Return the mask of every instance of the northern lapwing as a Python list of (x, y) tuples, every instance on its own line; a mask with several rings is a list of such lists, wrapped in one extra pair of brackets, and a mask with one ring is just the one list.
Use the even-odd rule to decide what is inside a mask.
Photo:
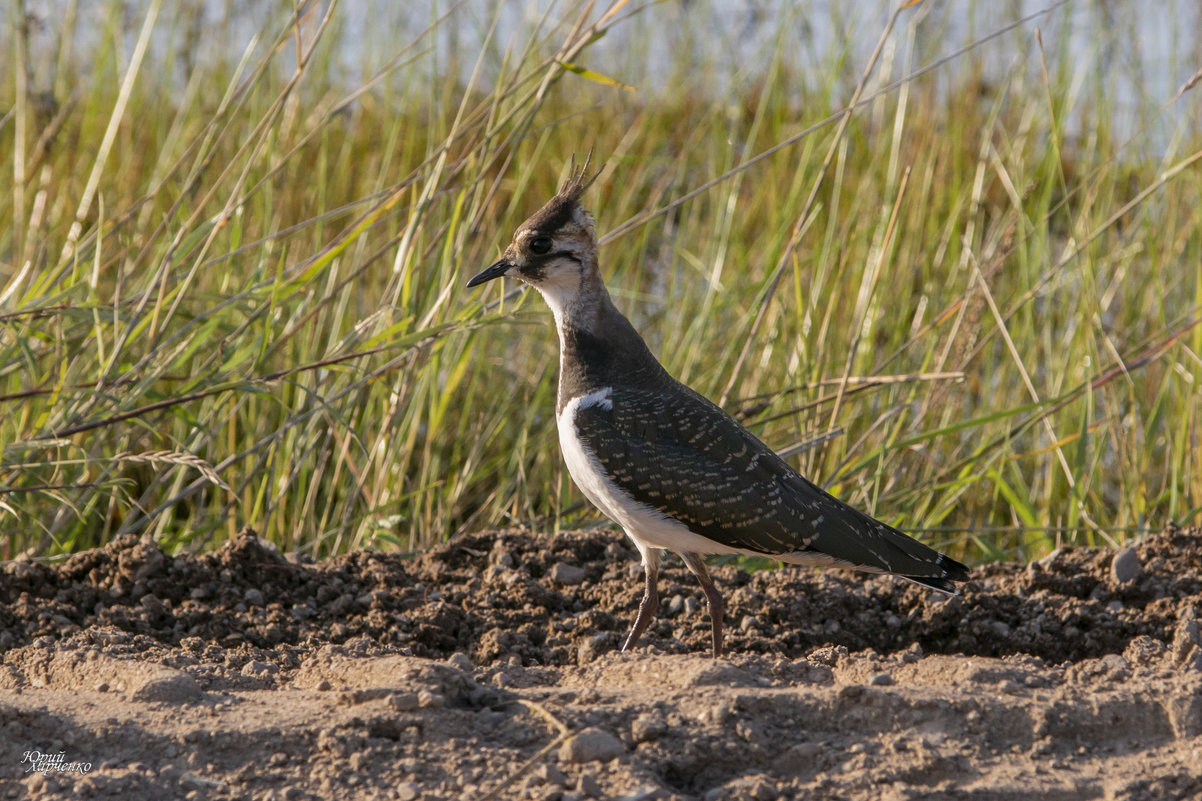
[(593, 180), (586, 161), (579, 171), (574, 166), (558, 193), (517, 229), (501, 259), (467, 281), (470, 288), (506, 275), (536, 288), (553, 311), (560, 344), (557, 414), (560, 447), (571, 477), (588, 499), (620, 526), (641, 551), (646, 590), (623, 650), (634, 648), (658, 606), (657, 577), (663, 550), (677, 553), (700, 583), (711, 615), (714, 657), (723, 653), (723, 601), (707, 571), (704, 554), (766, 555), (787, 563), (844, 568), (895, 575), (948, 594), (956, 594), (955, 582), (968, 580), (968, 567), (840, 501), (796, 472), (781, 457), (711, 401), (675, 380), (658, 362), (634, 327), (613, 304), (600, 275), (594, 219), (580, 199)]

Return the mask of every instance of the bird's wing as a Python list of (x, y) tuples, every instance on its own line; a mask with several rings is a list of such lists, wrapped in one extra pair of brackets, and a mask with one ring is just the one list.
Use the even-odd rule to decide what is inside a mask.
[(794, 557), (794, 561), (841, 565), (935, 580), (924, 582), (951, 592), (947, 578), (961, 580), (968, 575), (962, 565), (834, 498), (795, 472), (777, 454), (710, 401), (679, 384), (667, 391), (613, 386), (606, 403), (580, 406), (573, 421), (583, 445), (596, 456), (607, 475), (632, 498), (677, 520), (693, 532), (728, 547), (770, 555)]

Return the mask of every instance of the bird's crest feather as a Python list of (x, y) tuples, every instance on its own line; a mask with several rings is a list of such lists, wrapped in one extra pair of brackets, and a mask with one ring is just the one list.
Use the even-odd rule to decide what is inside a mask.
[(581, 166), (577, 169), (574, 155), (572, 158), (568, 177), (558, 191), (558, 198), (571, 203), (576, 203), (587, 189), (593, 184), (603, 170), (604, 165), (595, 172), (590, 175), (589, 171), (592, 155), (592, 150), (590, 150)]

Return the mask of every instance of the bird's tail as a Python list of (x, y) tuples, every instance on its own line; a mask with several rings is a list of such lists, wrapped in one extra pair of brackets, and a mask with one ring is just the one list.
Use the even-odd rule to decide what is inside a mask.
[(944, 571), (942, 576), (913, 576), (898, 574), (902, 577), (917, 584), (931, 588), (950, 595), (959, 595), (959, 590), (955, 582), (968, 580), (968, 567), (944, 554), (939, 553), (935, 564)]
[(886, 571), (927, 587), (952, 595), (958, 594), (956, 583), (969, 580), (968, 567), (962, 563), (885, 524), (873, 520), (872, 534), (864, 538), (860, 543), (867, 553), (869, 566), (882, 568)]
[(957, 594), (956, 582), (968, 581), (969, 575), (968, 566), (879, 521), (832, 498), (835, 505), (830, 511), (839, 514), (828, 514), (807, 549), (812, 555), (815, 551), (831, 559), (829, 563), (864, 571), (890, 573), (947, 594)]

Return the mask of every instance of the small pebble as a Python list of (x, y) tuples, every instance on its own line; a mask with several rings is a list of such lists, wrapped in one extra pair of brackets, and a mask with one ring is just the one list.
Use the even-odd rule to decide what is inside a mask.
[(411, 712), (417, 710), (421, 704), (417, 693), (411, 692), (399, 692), (391, 695), (389, 699), (389, 704), (395, 711), (402, 712)]
[(417, 695), (419, 706), (424, 709), (441, 709), (445, 704), (445, 699), (442, 694), (431, 692), (427, 690), (422, 690)]
[(562, 744), (558, 752), (559, 760), (564, 763), (607, 762), (625, 753), (625, 748), (619, 739), (610, 733), (601, 729), (591, 727), (582, 730), (569, 738)]
[(558, 562), (550, 569), (549, 574), (552, 581), (564, 585), (578, 585), (584, 581), (586, 574), (585, 570), (577, 566), (570, 565), (562, 562)]
[(667, 728), (665, 723), (659, 716), (644, 713), (635, 718), (631, 724), (631, 737), (637, 743), (645, 742), (659, 738), (666, 733)]
[(500, 541), (498, 541), (495, 546), (489, 557), (490, 564), (496, 566), (504, 568), (512, 568), (515, 563), (513, 557), (508, 551), (502, 550)]
[(584, 796), (598, 799), (602, 797), (602, 790), (598, 781), (594, 775), (585, 771), (579, 777), (577, 783), (577, 792)]
[(652, 801), (666, 797), (665, 793), (661, 792), (660, 788), (648, 786), (644, 786), (635, 791), (620, 797), (618, 801)]
[(808, 741), (799, 743), (792, 748), (790, 751), (798, 757), (805, 759), (811, 759), (818, 756), (822, 753), (822, 744)]
[(1140, 578), (1144, 573), (1137, 553), (1133, 547), (1126, 547), (1117, 552), (1113, 558), (1111, 565), (1111, 576), (1115, 582), (1122, 584), (1132, 583)]
[(546, 784), (553, 785), (564, 789), (568, 783), (565, 775), (555, 764), (545, 763), (538, 769), (537, 774)]
[(240, 672), (244, 676), (258, 677), (272, 675), (278, 672), (279, 668), (276, 664), (252, 660), (244, 665)]

